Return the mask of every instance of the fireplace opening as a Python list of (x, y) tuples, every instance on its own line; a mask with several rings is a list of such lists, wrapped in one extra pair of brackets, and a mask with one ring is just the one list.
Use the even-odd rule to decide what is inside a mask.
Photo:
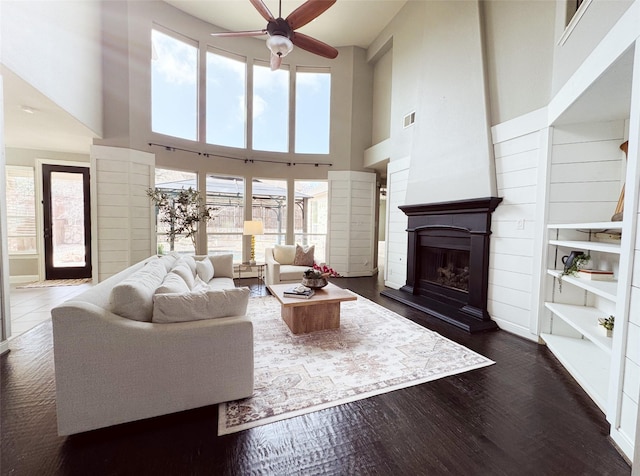
[(422, 247), (422, 262), (421, 266), (422, 272), (422, 279), (430, 283), (468, 293), (469, 287), (469, 251), (461, 250), (455, 250), (431, 247)]

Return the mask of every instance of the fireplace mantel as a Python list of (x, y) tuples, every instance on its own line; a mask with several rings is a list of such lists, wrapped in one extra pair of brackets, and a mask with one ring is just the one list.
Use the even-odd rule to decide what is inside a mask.
[[(491, 214), (502, 200), (499, 196), (476, 199), (404, 206), (398, 207), (408, 216), (407, 283), (399, 290), (387, 289), (381, 294), (390, 297), (464, 329), (469, 332), (476, 332), (496, 329), (497, 325), (492, 321), (487, 309), (487, 300), (489, 257), (489, 239), (491, 232)], [(469, 254), (468, 276), (468, 290), (459, 290), (426, 281), (421, 274), (425, 261), (432, 258), (425, 255), (427, 249), (434, 247), (446, 248), (449, 241), (451, 249), (467, 250)]]

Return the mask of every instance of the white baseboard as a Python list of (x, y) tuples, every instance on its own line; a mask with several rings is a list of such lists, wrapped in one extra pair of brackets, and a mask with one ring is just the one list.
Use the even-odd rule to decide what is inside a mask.
[(0, 355), (2, 355), (8, 352), (9, 350), (9, 348), (8, 341), (6, 340), (0, 342)]
[(378, 268), (374, 268), (373, 270), (345, 273), (340, 273), (342, 277), (368, 277), (376, 275), (378, 272)]

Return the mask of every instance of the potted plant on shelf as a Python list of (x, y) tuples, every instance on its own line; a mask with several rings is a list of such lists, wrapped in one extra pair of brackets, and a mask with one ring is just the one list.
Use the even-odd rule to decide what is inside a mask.
[(559, 291), (562, 292), (562, 278), (565, 276), (577, 276), (579, 270), (585, 267), (591, 259), (590, 255), (580, 252), (576, 251), (572, 251), (569, 256), (564, 256), (562, 260), (564, 264), (564, 268), (558, 279)]
[(216, 209), (205, 204), (199, 192), (190, 187), (188, 189), (174, 190), (169, 190), (156, 188), (147, 190), (147, 195), (155, 204), (158, 209), (159, 221), (167, 225), (166, 235), (170, 238), (170, 251), (174, 251), (175, 236), (185, 236), (191, 239), (195, 252), (196, 248), (196, 236), (198, 227), (201, 222), (206, 226), (207, 222), (213, 219), (213, 213)]
[(599, 325), (603, 327), (606, 332), (606, 336), (608, 337), (612, 337), (614, 325), (614, 321), (615, 319), (613, 315), (608, 316), (610, 317), (604, 318), (599, 318), (598, 321)]

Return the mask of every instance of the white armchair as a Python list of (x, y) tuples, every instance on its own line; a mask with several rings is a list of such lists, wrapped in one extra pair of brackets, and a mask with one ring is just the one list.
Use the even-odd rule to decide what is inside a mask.
[(286, 283), (300, 283), (302, 279), (304, 271), (313, 267), (313, 258), (309, 262), (312, 264), (298, 265), (294, 264), (296, 261), (296, 245), (276, 245), (275, 247), (265, 248), (266, 277), (266, 285)]

